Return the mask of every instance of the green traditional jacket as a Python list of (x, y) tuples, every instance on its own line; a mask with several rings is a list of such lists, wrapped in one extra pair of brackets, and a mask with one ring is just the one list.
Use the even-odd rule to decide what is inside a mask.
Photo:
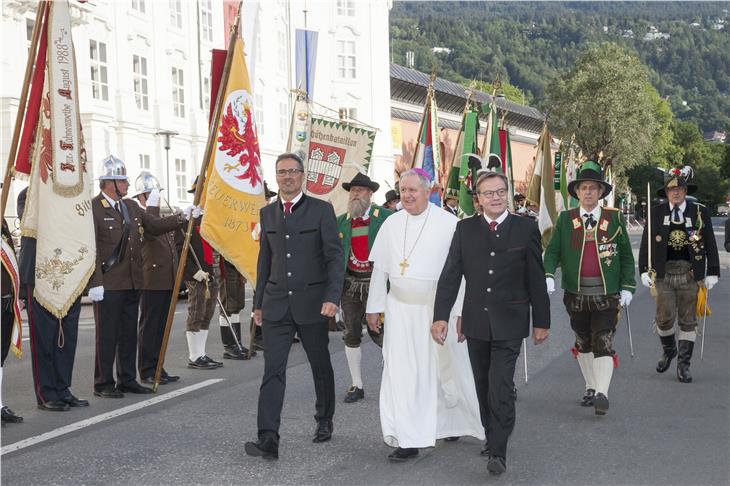
[[(368, 227), (368, 250), (371, 250), (378, 232), (385, 219), (394, 212), (371, 203), (369, 214), (370, 221)], [(342, 243), (344, 259), (343, 263), (346, 269), (351, 249), (352, 225), (352, 218), (349, 212), (337, 217), (337, 225), (340, 239)]]
[[(636, 288), (634, 259), (630, 242), (623, 217), (616, 208), (602, 208), (596, 229), (595, 242), (599, 259), (602, 280), (606, 294), (612, 294), (624, 290), (634, 293)], [(580, 285), (580, 275), (585, 237), (584, 227), (579, 208), (561, 212), (553, 229), (551, 239), (544, 253), (544, 265), (546, 276), (554, 278), (554, 273), (559, 265), (562, 269), (561, 287), (568, 292), (578, 293)]]

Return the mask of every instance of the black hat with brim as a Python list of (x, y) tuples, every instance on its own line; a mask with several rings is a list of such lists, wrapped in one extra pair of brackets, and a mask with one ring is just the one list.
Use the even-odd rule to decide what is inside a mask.
[(399, 199), (399, 197), (398, 193), (394, 190), (390, 190), (386, 192), (385, 199), (385, 204), (387, 204), (391, 202), (392, 201)]
[(685, 187), (687, 191), (687, 195), (693, 194), (697, 189), (696, 185), (688, 182), (688, 176), (684, 174), (678, 169), (670, 169), (665, 176), (664, 186), (657, 190), (657, 195), (662, 198), (667, 198), (666, 190), (675, 187)]
[(599, 199), (605, 198), (612, 190), (612, 186), (603, 180), (601, 168), (598, 164), (592, 161), (588, 161), (582, 164), (577, 178), (569, 183), (567, 189), (569, 194), (575, 199), (579, 199), (576, 190), (581, 182), (597, 182), (603, 189), (602, 194)]
[(366, 175), (358, 172), (353, 178), (350, 182), (346, 182), (342, 183), (342, 188), (349, 192), (352, 187), (365, 187), (370, 189), (375, 193), (379, 188), (379, 184), (373, 181)]

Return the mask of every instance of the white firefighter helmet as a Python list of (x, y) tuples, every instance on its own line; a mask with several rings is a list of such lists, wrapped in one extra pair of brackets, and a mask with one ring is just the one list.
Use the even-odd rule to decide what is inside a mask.
[(133, 197), (136, 197), (142, 194), (148, 193), (155, 189), (161, 190), (163, 189), (160, 184), (158, 179), (154, 175), (147, 171), (142, 171), (135, 181), (135, 193)]
[(122, 160), (117, 158), (112, 155), (110, 155), (102, 161), (99, 180), (128, 180), (125, 163)]

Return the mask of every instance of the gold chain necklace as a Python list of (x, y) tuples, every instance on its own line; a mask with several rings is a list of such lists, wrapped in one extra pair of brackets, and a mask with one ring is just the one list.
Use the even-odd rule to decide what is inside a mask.
[(406, 256), (407, 229), (409, 215), (406, 216), (406, 222), (404, 230), (403, 260), (400, 262), (401, 272), (400, 271), (401, 276), (404, 275), (405, 270), (409, 267), (408, 260), (412, 254), (426, 226), (430, 212), (430, 208), (431, 204), (428, 203), (427, 213), (422, 227), (410, 251)]

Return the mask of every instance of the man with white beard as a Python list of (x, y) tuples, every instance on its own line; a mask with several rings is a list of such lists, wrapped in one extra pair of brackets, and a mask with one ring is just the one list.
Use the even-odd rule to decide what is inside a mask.
[(432, 340), (430, 331), (437, 283), (449, 250), (450, 241), (458, 221), (456, 217), (428, 202), (432, 182), (423, 169), (411, 169), (400, 176), (401, 203), (404, 209), (388, 218), (380, 230), (369, 256), (373, 266), (366, 315), (370, 330), (378, 330), (380, 313), (385, 312), (385, 328), (383, 348), (384, 365), (380, 393), (380, 415), (384, 441), (396, 450), (388, 456), (391, 461), (405, 461), (418, 455), (418, 448), (433, 447), (437, 439), (471, 436), (484, 440), (484, 432), (480, 421), (479, 408), (466, 345), (457, 342), (456, 320), (461, 311), (462, 299), (458, 299), (451, 312), (449, 325), (453, 330), (442, 347)]
[[(343, 248), (345, 275), (341, 305), (344, 315), (345, 328), (344, 332), (345, 352), (353, 384), (348, 389), (344, 398), (344, 403), (353, 403), (365, 398), (361, 369), (361, 349), (362, 331), (372, 270), (369, 254), (381, 225), (392, 212), (386, 209), (371, 203), (372, 194), (379, 189), (379, 184), (373, 181), (365, 174), (357, 173), (351, 181), (342, 183), (342, 187), (349, 192), (348, 212), (337, 217), (338, 232)], [(375, 344), (382, 348), (383, 337), (381, 329), (373, 330), (368, 328), (369, 335)]]

